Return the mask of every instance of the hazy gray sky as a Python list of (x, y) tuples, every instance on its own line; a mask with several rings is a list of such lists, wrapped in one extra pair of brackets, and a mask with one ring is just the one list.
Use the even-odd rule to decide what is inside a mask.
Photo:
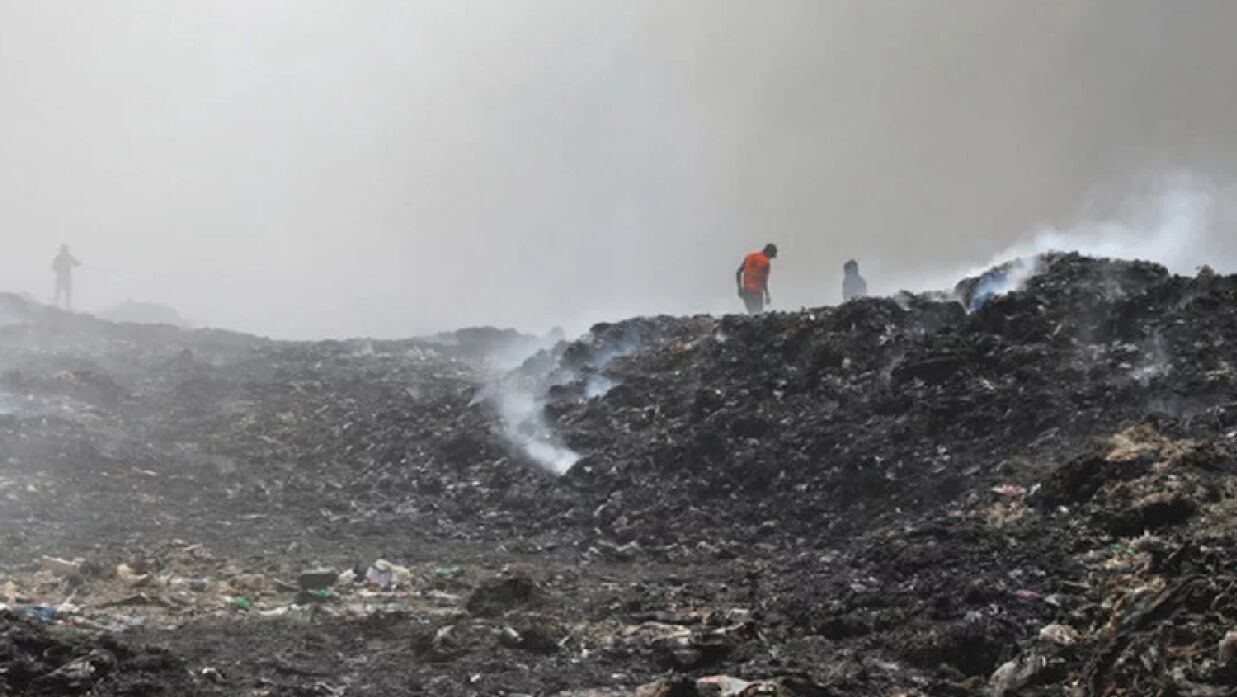
[(876, 291), (911, 286), (981, 264), (1013, 245), (1030, 244), (1042, 226), (1086, 230), (1081, 223), (1125, 215), (1132, 235), (1142, 234), (1146, 198), (1168, 187), (1196, 188), (1213, 201), (1190, 255), (1226, 266), (1236, 258), (1237, 178), (1236, 2), (1136, 0), (767, 0), (337, 0), (0, 0), (0, 288), (50, 296), (50, 260), (62, 240), (86, 263), (76, 278), (81, 307), (100, 308), (128, 298), (169, 303), (198, 322), (288, 337), (361, 335), (394, 336), (481, 322), (541, 329), (639, 313), (738, 310), (732, 276), (742, 254), (772, 239), (783, 248), (771, 281), (779, 308), (836, 301), (842, 261), (857, 256)]

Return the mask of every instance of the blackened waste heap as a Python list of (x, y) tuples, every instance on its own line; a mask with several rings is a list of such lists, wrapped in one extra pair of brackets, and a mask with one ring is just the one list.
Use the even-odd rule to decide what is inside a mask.
[[(595, 327), (588, 337), (542, 351), (505, 378), (545, 404), (545, 425), (582, 459), (561, 478), (529, 462), (484, 396), (495, 377), (469, 341), (277, 343), (237, 335), (110, 325), (10, 303), (13, 319), (0, 333), (6, 390), (26, 401), (0, 425), (11, 476), (37, 483), (0, 506), (5, 530), (20, 529), (0, 556), (2, 574), (44, 554), (106, 559), (181, 538), (278, 575), (312, 564), (345, 568), (382, 556), (462, 567), (460, 595), (483, 592), (490, 575), (538, 600), (517, 607), (462, 602), (453, 612), (365, 622), (320, 621), (292, 655), (321, 669), (300, 675), (260, 657), (286, 654), (306, 630), (277, 622), (187, 623), (172, 635), (151, 631), (85, 636), (10, 615), (0, 625), (0, 695), (65, 684), (46, 676), (108, 641), (97, 679), (78, 681), (98, 694), (218, 693), (331, 694), (315, 690), (403, 689), (410, 694), (626, 694), (642, 683), (663, 695), (705, 692), (710, 674), (765, 681), (786, 695), (1214, 695), (1237, 689), (1237, 667), (1221, 660), (1220, 642), (1237, 624), (1234, 476), (1237, 471), (1237, 276), (1176, 277), (1156, 265), (1051, 254), (1023, 289), (971, 303), (984, 278), (964, 280), (953, 295), (870, 298), (831, 308), (748, 317), (643, 318)], [(51, 629), (68, 633), (62, 660), (36, 663), (25, 647)], [(196, 662), (210, 659), (228, 682), (203, 683)], [(471, 339), (502, 343), (503, 333), (473, 332)], [(506, 564), (526, 565), (527, 577), (499, 573)], [(145, 669), (125, 657), (158, 655)]]

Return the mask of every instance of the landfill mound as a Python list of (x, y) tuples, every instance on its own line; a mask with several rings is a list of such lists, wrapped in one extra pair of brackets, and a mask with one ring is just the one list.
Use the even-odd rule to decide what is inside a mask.
[[(198, 694), (334, 695), (374, 693), (624, 695), (1220, 695), (1237, 689), (1235, 505), (1237, 276), (1173, 276), (1159, 265), (1058, 255), (1009, 265), (961, 282), (951, 293), (863, 299), (837, 307), (756, 316), (647, 317), (596, 326), (583, 338), (545, 348), (505, 375), (513, 355), (545, 346), (548, 339), (485, 327), (409, 341), (279, 342), (232, 333), (109, 323), (0, 295), (0, 602), (17, 614), (1, 615), (0, 694), (44, 694), (11, 680), (33, 656), (11, 636), (53, 637), (73, 650), (45, 652), (40, 675), (97, 665), (94, 694)], [(119, 647), (152, 646), (167, 670), (141, 668), (143, 651)], [(544, 466), (547, 451), (575, 464), (560, 475)]]
[[(762, 670), (773, 673), (796, 653), (803, 669), (829, 655), (833, 685), (863, 692), (880, 672), (891, 672), (888, 689), (907, 685), (897, 672), (910, 668), (935, 691), (1018, 693), (1031, 687), (1087, 684), (1086, 694), (1206, 694), (1210, 684), (1231, 685), (1234, 675), (1218, 661), (1217, 646), (1228, 630), (1226, 590), (1233, 581), (1231, 480), (1237, 408), (1232, 348), (1237, 337), (1237, 279), (1204, 271), (1196, 278), (1175, 277), (1156, 264), (1047, 255), (1024, 287), (967, 308), (988, 276), (962, 281), (954, 295), (865, 299), (835, 308), (749, 317), (644, 319), (597, 327), (589, 337), (532, 360), (523, 371), (544, 385), (550, 422), (568, 446), (586, 455), (565, 477), (584, 499), (562, 514), (565, 528), (592, 529), (592, 548), (614, 558), (674, 560), (696, 555), (755, 563), (747, 578), (761, 618), (777, 627), (788, 647)], [(886, 671), (872, 669), (872, 656), (887, 656)], [(589, 385), (600, 381), (609, 391), (589, 398)]]
[[(1004, 484), (1030, 486), (1086, 445), (1131, 423), (1149, 421), (1171, 432), (1218, 438), (1233, 417), (1232, 343), (1237, 329), (1232, 278), (1174, 278), (1160, 266), (1058, 255), (1045, 258), (1025, 289), (992, 298), (969, 315), (960, 301), (911, 296), (866, 299), (834, 308), (746, 317), (641, 320), (598, 327), (587, 339), (559, 348), (553, 370), (542, 369), (546, 356), (531, 360), (525, 371), (549, 378), (546, 396), (554, 430), (585, 459), (568, 474), (570, 482), (604, 508), (576, 507), (574, 524), (596, 524), (616, 537), (653, 546), (715, 540), (719, 531), (749, 545), (779, 535), (824, 540), (846, 536)], [(601, 381), (609, 387), (604, 395), (587, 399), (588, 384)]]

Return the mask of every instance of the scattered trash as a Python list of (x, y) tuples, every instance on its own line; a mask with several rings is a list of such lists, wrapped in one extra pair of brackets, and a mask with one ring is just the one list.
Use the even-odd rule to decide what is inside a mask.
[(321, 589), (330, 588), (336, 585), (339, 580), (339, 574), (330, 569), (319, 569), (306, 571), (301, 573), (298, 578), (298, 584), (301, 590), (311, 591)]
[(320, 603), (326, 601), (330, 595), (329, 591), (325, 589), (316, 589), (314, 590), (299, 591), (297, 598), (297, 602), (302, 604), (315, 603)]
[(1230, 667), (1237, 668), (1237, 630), (1231, 630), (1225, 634), (1219, 643), (1218, 656), (1220, 663), (1225, 666)]
[(1005, 484), (993, 487), (992, 491), (1005, 496), (1019, 497), (1027, 495), (1027, 489), (1021, 485), (1013, 484)]
[(991, 697), (1005, 697), (1015, 695), (1024, 688), (1035, 682), (1049, 666), (1049, 661), (1045, 656), (1032, 652), (1005, 663), (998, 668), (992, 676), (990, 682), (990, 691)]
[(40, 561), (40, 565), (43, 570), (58, 576), (66, 577), (71, 576), (78, 576), (81, 572), (82, 560), (67, 560), (55, 557), (43, 556)]
[(10, 580), (0, 585), (0, 600), (10, 603), (16, 603), (20, 602), (23, 596), (21, 589), (17, 584)]
[(434, 574), (439, 577), (449, 579), (454, 579), (459, 577), (464, 572), (460, 567), (452, 566), (446, 567), (438, 567), (434, 569)]
[(248, 611), (252, 609), (252, 604), (250, 600), (243, 596), (232, 596), (230, 600), (231, 605), (237, 609), (244, 611)]
[(196, 592), (204, 592), (210, 589), (210, 581), (206, 579), (174, 577), (169, 581), (169, 585), (174, 588), (184, 588)]
[(1066, 625), (1056, 624), (1052, 624), (1044, 627), (1040, 630), (1039, 639), (1064, 647), (1072, 646), (1078, 642), (1079, 636), (1078, 632), (1074, 629)]
[(116, 568), (116, 574), (118, 578), (127, 584), (133, 586), (138, 586), (146, 584), (150, 582), (150, 575), (138, 573), (131, 566), (121, 563)]
[(366, 582), (373, 590), (384, 591), (391, 590), (398, 586), (408, 584), (411, 579), (411, 572), (408, 568), (394, 564), (385, 560), (377, 560), (368, 568), (366, 575)]
[(445, 592), (435, 589), (424, 591), (422, 596), (429, 600), (433, 600), (452, 605), (460, 603), (463, 600), (462, 596)]
[(702, 697), (735, 697), (742, 695), (751, 688), (754, 683), (727, 676), (709, 676), (696, 680), (696, 689)]
[(21, 607), (21, 612), (26, 616), (41, 622), (52, 622), (57, 616), (57, 611), (56, 607), (45, 604), (34, 604), (32, 605), (26, 605)]
[(375, 566), (371, 566), (367, 571), (366, 576), (366, 581), (370, 588), (376, 590), (389, 590), (393, 585), (393, 574), (388, 570), (384, 571), (379, 569)]

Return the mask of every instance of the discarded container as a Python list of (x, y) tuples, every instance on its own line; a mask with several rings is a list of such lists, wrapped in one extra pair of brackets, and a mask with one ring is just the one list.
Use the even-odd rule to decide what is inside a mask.
[(375, 590), (392, 590), (395, 586), (408, 583), (411, 579), (411, 572), (408, 568), (394, 564), (388, 561), (380, 559), (374, 562), (366, 572), (366, 582)]
[(385, 571), (379, 570), (376, 565), (370, 567), (366, 573), (366, 582), (373, 590), (388, 590), (392, 585), (392, 575), (389, 570)]
[(250, 600), (243, 596), (233, 596), (230, 600), (233, 607), (243, 611), (248, 611), (252, 609), (252, 604)]
[(316, 569), (306, 571), (301, 573), (298, 578), (298, 584), (301, 590), (311, 591), (333, 587), (339, 579), (339, 574), (333, 570), (327, 569)]

